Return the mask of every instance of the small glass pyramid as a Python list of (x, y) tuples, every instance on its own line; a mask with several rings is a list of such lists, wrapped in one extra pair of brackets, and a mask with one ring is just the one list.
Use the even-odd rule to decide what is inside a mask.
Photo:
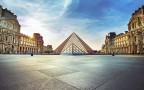
[(55, 49), (54, 54), (63, 54), (78, 55), (93, 54), (94, 54), (94, 51), (80, 38), (76, 33), (72, 33), (62, 44)]

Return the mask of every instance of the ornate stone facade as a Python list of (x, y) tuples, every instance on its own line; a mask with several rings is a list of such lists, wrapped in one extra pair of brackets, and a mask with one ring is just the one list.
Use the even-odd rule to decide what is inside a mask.
[(3, 9), (1, 5), (0, 8), (0, 53), (36, 53), (41, 54), (43, 51), (43, 42), (44, 44), (43, 38), (39, 33), (35, 33), (34, 32), (33, 37), (28, 36), (20, 33), (20, 27), (21, 27), (17, 19), (17, 16), (13, 13), (10, 11), (6, 9)]
[(116, 36), (113, 41), (114, 41), (114, 45), (113, 50), (112, 52), (121, 53), (130, 53), (129, 50), (129, 44), (130, 46), (129, 41), (128, 33), (126, 30), (125, 33), (123, 33), (116, 35)]
[(32, 37), (22, 34), (20, 36), (20, 40), (19, 49), (20, 53), (31, 53), (42, 54), (43, 50), (42, 46), (43, 48), (43, 37), (38, 33), (34, 33)]
[(129, 38), (130, 36), (129, 40), (130, 38), (130, 52), (133, 53), (142, 53), (144, 50), (144, 6), (142, 6), (142, 7), (135, 11), (135, 13), (133, 13), (131, 18), (128, 24), (129, 34)]
[(105, 45), (105, 52), (107, 53), (111, 53), (114, 45), (113, 39), (116, 37), (116, 33), (114, 32), (110, 32), (107, 36), (106, 34)]
[(21, 34), (20, 37), (20, 41), (19, 52), (22, 53), (37, 53), (37, 44), (33, 37), (28, 36), (23, 34)]
[(1, 5), (0, 8), (0, 53), (18, 53), (19, 42), (20, 26), (20, 25), (17, 19), (17, 16), (15, 15), (10, 11), (6, 9), (3, 9)]
[(112, 39), (113, 44), (114, 43), (113, 45), (108, 43), (111, 43), (111, 41), (109, 41), (109, 37), (106, 36), (105, 42), (106, 48), (106, 53), (110, 52), (123, 53), (139, 54), (144, 53), (144, 6), (143, 6), (137, 10), (133, 13), (131, 18), (128, 24), (128, 31), (125, 31), (125, 33), (123, 33), (116, 35), (116, 37)]

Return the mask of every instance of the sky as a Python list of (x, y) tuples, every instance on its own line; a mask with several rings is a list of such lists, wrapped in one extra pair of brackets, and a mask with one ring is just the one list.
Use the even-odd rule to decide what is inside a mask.
[(86, 42), (92, 49), (96, 50), (100, 50), (105, 41), (105, 36), (110, 32), (116, 32), (116, 34), (123, 33), (123, 32), (128, 30), (127, 25), (131, 17), (131, 14), (136, 10), (143, 5), (144, 5), (144, 0), (0, 0), (0, 5), (1, 5), (9, 10), (10, 10), (16, 15), (21, 26), (21, 33), (31, 36), (32, 36), (33, 33), (40, 33), (43, 37), (44, 41), (44, 45), (48, 45), (48, 44), (53, 46), (53, 49), (57, 48), (70, 34), (74, 32)]

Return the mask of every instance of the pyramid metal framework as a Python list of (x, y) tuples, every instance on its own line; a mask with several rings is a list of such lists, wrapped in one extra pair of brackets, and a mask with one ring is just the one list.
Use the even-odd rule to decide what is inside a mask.
[(78, 55), (93, 54), (94, 54), (94, 51), (80, 38), (76, 33), (72, 33), (63, 43), (54, 50), (54, 54), (65, 54)]

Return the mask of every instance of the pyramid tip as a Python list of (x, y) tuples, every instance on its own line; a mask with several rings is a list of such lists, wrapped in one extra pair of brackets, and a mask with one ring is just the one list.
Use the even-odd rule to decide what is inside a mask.
[(72, 34), (76, 34), (74, 31)]

